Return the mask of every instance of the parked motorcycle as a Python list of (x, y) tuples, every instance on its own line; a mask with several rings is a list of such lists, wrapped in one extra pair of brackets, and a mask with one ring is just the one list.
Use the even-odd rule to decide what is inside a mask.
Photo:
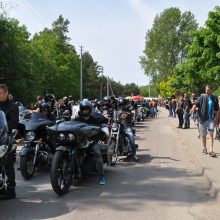
[(122, 111), (117, 111), (115, 118), (114, 116), (114, 121), (112, 124), (109, 141), (108, 144), (108, 156), (109, 164), (113, 166), (117, 163), (118, 157), (119, 156), (126, 156), (130, 154), (131, 154), (132, 150), (130, 141), (128, 137), (128, 133), (130, 135), (134, 135), (134, 133), (131, 126), (132, 124), (132, 114), (128, 112)]
[[(101, 131), (101, 126), (90, 125), (77, 121), (67, 121), (48, 128), (51, 134), (55, 138), (56, 142), (56, 151), (52, 162), (50, 175), (52, 187), (54, 191), (57, 195), (62, 195), (68, 192), (72, 182), (77, 183), (81, 180), (83, 173), (89, 168), (93, 169), (95, 163), (94, 156), (92, 152), (90, 152), (90, 147), (93, 142), (93, 138), (98, 135)], [(103, 155), (103, 159), (104, 163), (107, 163), (107, 145), (102, 144), (101, 151)]]
[(31, 120), (26, 121), (23, 121), (25, 128), (25, 146), (21, 149), (20, 154), (20, 165), (21, 173), (25, 180), (30, 179), (33, 175), (35, 171), (35, 168), (38, 167), (51, 164), (52, 158), (54, 151), (54, 149), (52, 149), (52, 144), (48, 141), (47, 130), (47, 126), (51, 126), (54, 125), (54, 122), (50, 121), (47, 117), (39, 112), (33, 112)]

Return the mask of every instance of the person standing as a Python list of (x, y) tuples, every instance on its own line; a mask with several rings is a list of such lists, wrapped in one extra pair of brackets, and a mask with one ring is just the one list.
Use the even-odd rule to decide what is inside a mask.
[(217, 97), (212, 94), (212, 87), (208, 84), (205, 88), (205, 94), (202, 94), (199, 98), (195, 106), (199, 107), (198, 108), (199, 127), (201, 136), (202, 136), (203, 152), (205, 154), (207, 154), (206, 137), (208, 132), (209, 137), (209, 141), (210, 147), (209, 155), (214, 158), (216, 155), (213, 150), (214, 141), (213, 136), (214, 131), (216, 122), (218, 121), (219, 106)]
[(184, 96), (185, 101), (184, 102), (184, 129), (186, 129), (190, 128), (190, 116), (191, 106), (192, 108), (191, 100), (190, 100), (188, 95), (186, 93)]
[(179, 126), (176, 128), (182, 128), (184, 121), (183, 117), (184, 115), (184, 99), (183, 95), (180, 95), (177, 105), (177, 113), (179, 121)]
[[(8, 134), (12, 136), (12, 130), (18, 128), (19, 120), (19, 110), (17, 105), (11, 100), (9, 100), (8, 93), (9, 95), (8, 88), (5, 84), (0, 84), (0, 110), (2, 110), (5, 114), (7, 122), (8, 128)], [(5, 192), (1, 192), (2, 196), (0, 199), (12, 199), (16, 197), (15, 188), (16, 184), (15, 179), (14, 160), (15, 156), (15, 149), (8, 154), (7, 159), (5, 170), (6, 170), (7, 182), (6, 181), (7, 186), (7, 190)]]
[(171, 103), (172, 109), (172, 117), (176, 118), (176, 109), (177, 105), (175, 96), (173, 96), (172, 99)]

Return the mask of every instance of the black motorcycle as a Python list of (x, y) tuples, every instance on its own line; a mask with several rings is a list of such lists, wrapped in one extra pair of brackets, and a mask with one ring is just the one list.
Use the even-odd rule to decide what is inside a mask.
[(20, 154), (20, 167), (21, 173), (25, 180), (30, 179), (33, 175), (35, 171), (35, 168), (38, 167), (51, 164), (54, 151), (54, 149), (52, 149), (52, 145), (48, 140), (47, 130), (47, 126), (51, 126), (55, 124), (55, 123), (51, 121), (44, 115), (39, 112), (33, 112), (32, 117), (31, 119), (26, 121), (26, 122), (23, 121), (25, 128), (25, 146), (21, 149)]
[(111, 128), (110, 136), (108, 144), (108, 160), (110, 165), (112, 166), (116, 164), (118, 159), (118, 156), (126, 156), (130, 154), (131, 154), (132, 150), (130, 141), (128, 137), (128, 133), (129, 134), (134, 136), (134, 132), (132, 128), (132, 123), (133, 117), (131, 113), (124, 111), (117, 111), (119, 112), (115, 113), (114, 119)]
[(8, 136), (8, 129), (6, 120), (5, 115), (1, 110), (0, 113), (0, 191), (5, 191), (7, 186), (6, 181), (5, 164), (6, 166), (7, 157), (10, 153), (14, 152), (16, 148), (14, 147), (17, 145), (14, 145), (14, 140), (13, 138)]
[[(89, 168), (93, 169), (95, 163), (93, 155), (90, 151), (90, 147), (93, 142), (93, 137), (97, 135), (101, 132), (101, 126), (91, 125), (77, 121), (67, 121), (54, 126), (47, 129), (52, 133), (49, 135), (53, 136), (56, 141), (56, 150), (53, 161), (52, 160), (51, 172), (50, 174), (52, 187), (56, 194), (62, 195), (68, 192), (71, 185), (71, 183), (79, 183), (82, 177), (82, 174)], [(104, 163), (107, 163), (107, 145), (103, 145), (102, 150), (103, 157)]]

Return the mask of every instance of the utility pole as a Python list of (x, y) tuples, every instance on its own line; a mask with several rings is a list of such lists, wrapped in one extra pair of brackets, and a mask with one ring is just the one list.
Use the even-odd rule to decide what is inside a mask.
[(149, 79), (148, 89), (149, 91), (148, 90), (149, 94), (149, 98), (150, 96), (150, 92), (151, 94), (150, 87), (150, 75), (148, 79)]
[(82, 101), (83, 97), (83, 79), (82, 64), (82, 54), (83, 48), (84, 47), (80, 46), (80, 55), (81, 59), (80, 66), (80, 101)]
[(109, 77), (108, 78), (109, 85), (111, 90), (112, 96), (115, 96), (113, 91)]
[(107, 96), (109, 96), (109, 86), (108, 77), (106, 78), (107, 80)]

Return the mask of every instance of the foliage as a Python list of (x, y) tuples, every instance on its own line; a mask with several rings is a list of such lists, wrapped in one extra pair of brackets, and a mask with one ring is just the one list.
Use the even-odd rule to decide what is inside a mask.
[[(0, 83), (5, 83), (9, 86), (10, 92), (14, 95), (15, 99), (27, 103), (33, 102), (36, 95), (43, 95), (48, 92), (52, 92), (58, 99), (64, 96), (72, 95), (77, 100), (79, 99), (80, 83), (80, 57), (77, 53), (74, 46), (70, 42), (68, 35), (68, 29), (69, 21), (60, 15), (56, 21), (54, 21), (51, 28), (46, 28), (42, 31), (34, 35), (32, 40), (25, 26), (21, 26), (17, 20), (8, 18), (6, 15), (2, 5), (0, 4), (0, 52)], [(103, 83), (103, 96), (106, 89), (106, 84), (107, 78), (100, 75), (98, 62), (94, 61), (92, 55), (88, 52), (84, 52), (82, 56), (83, 68), (83, 97), (92, 99), (96, 98), (100, 98), (101, 92), (101, 83)], [(119, 96), (131, 94), (132, 92), (139, 95), (139, 89), (137, 85), (133, 84), (128, 84), (124, 85), (111, 79), (110, 81), (115, 95)]]
[(163, 97), (169, 97), (174, 94), (175, 94), (175, 90), (173, 88), (173, 84), (172, 86), (174, 78), (173, 77), (169, 77), (167, 81), (162, 81), (157, 85), (160, 92), (160, 95)]
[(141, 57), (140, 62), (146, 74), (151, 76), (153, 84), (158, 85), (162, 82), (161, 86), (159, 88), (162, 86), (163, 82), (165, 83), (168, 78), (173, 75), (174, 68), (181, 62), (187, 58), (187, 48), (186, 46), (192, 42), (191, 32), (197, 29), (198, 25), (192, 13), (187, 11), (183, 13), (177, 8), (169, 8), (164, 10), (161, 14), (156, 16), (154, 20), (153, 27), (147, 31), (145, 48), (144, 52), (144, 56)]
[(220, 7), (216, 7), (213, 11), (209, 12), (208, 19), (205, 24), (205, 27), (201, 28), (193, 34), (193, 41), (191, 45), (189, 45), (188, 59), (177, 67), (175, 73), (175, 87), (178, 89), (187, 89), (192, 92), (202, 93), (206, 84), (212, 84), (215, 88), (219, 87), (220, 73), (220, 37)]
[(159, 93), (158, 92), (158, 88), (154, 85), (150, 85), (150, 91), (149, 89), (149, 85), (147, 86), (141, 86), (140, 89), (140, 95), (145, 97), (149, 97), (149, 91), (150, 93), (150, 97), (158, 97)]

